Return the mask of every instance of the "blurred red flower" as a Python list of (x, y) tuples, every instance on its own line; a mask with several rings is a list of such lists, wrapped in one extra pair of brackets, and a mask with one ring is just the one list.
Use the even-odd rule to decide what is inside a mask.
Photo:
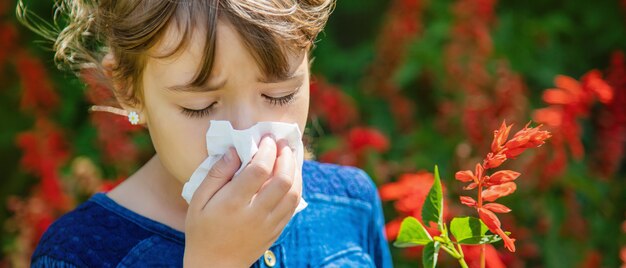
[(17, 47), (17, 41), (18, 35), (16, 27), (14, 25), (7, 23), (0, 23), (0, 76), (4, 75), (4, 66), (14, 52)]
[[(481, 246), (477, 245), (461, 245), (464, 255), (465, 260), (469, 267), (480, 267), (480, 262)], [(507, 267), (502, 260), (494, 246), (490, 244), (485, 245), (485, 267), (490, 268), (503, 268)]]
[(336, 133), (346, 129), (350, 124), (355, 123), (358, 117), (355, 105), (350, 97), (342, 92), (339, 88), (329, 84), (319, 77), (316, 77), (311, 79), (310, 92), (311, 99), (310, 110), (313, 116), (318, 116), (325, 120), (331, 130)]
[(366, 127), (355, 127), (357, 128), (352, 128), (348, 134), (348, 141), (350, 149), (358, 154), (362, 153), (366, 149), (370, 148), (380, 153), (385, 152), (389, 147), (389, 142), (386, 136), (379, 131), (378, 129)]
[(53, 89), (44, 66), (41, 61), (31, 55), (25, 51), (21, 51), (17, 56), (16, 61), (16, 66), (17, 72), (23, 87), (23, 93), (20, 106), (22, 110), (33, 110), (36, 114), (43, 113), (47, 113), (57, 107), (59, 101), (57, 95)]
[(608, 83), (614, 89), (613, 100), (600, 108), (594, 119), (594, 124), (596, 128), (596, 134), (593, 158), (592, 168), (603, 177), (610, 178), (618, 169), (623, 158), (626, 141), (626, 67), (624, 53), (620, 51), (613, 53), (606, 77)]
[(551, 132), (556, 136), (561, 136), (562, 138), (553, 139), (553, 146), (558, 147), (564, 146), (564, 141), (568, 144), (572, 154), (577, 159), (581, 159), (585, 153), (580, 138), (581, 132), (581, 128), (578, 123), (577, 119), (588, 115), (592, 105), (596, 99), (605, 104), (611, 102), (613, 98), (613, 89), (607, 82), (603, 80), (600, 72), (596, 70), (591, 70), (582, 77), (580, 82), (569, 76), (559, 75), (556, 77), (554, 82), (557, 88), (547, 89), (543, 94), (543, 100), (550, 106), (536, 110), (533, 115), (534, 120), (540, 123), (544, 123), (551, 128)]
[(17, 135), (16, 140), (16, 144), (23, 152), (21, 163), (22, 167), (36, 176), (41, 178), (43, 198), (55, 207), (61, 209), (66, 208), (69, 204), (69, 197), (63, 192), (58, 172), (69, 156), (69, 146), (64, 139), (60, 131), (44, 118), (39, 118), (36, 122), (34, 130), (23, 132)]
[[(397, 218), (387, 223), (386, 227), (387, 238), (389, 241), (397, 239), (400, 224), (405, 217), (410, 216), (414, 217), (422, 222), (421, 213), (422, 207), (428, 193), (434, 182), (434, 177), (432, 173), (424, 171), (414, 173), (407, 173), (400, 176), (397, 181), (385, 184), (379, 187), (379, 193), (382, 201), (395, 201), (394, 207), (399, 214)], [(427, 231), (432, 235), (438, 235), (439, 233), (435, 225), (427, 226)], [(450, 214), (449, 210), (444, 210), (444, 219), (448, 218)], [(444, 192), (445, 192), (445, 186), (441, 185)], [(447, 201), (444, 197), (444, 207)]]

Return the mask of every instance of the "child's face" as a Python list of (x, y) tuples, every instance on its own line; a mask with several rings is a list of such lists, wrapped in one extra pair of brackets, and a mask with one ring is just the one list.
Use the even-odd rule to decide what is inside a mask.
[[(264, 79), (256, 62), (235, 31), (229, 23), (220, 21), (218, 25), (216, 47), (213, 69), (207, 87), (215, 86), (216, 90), (208, 92), (175, 91), (167, 88), (173, 86), (184, 85), (191, 81), (198, 68), (202, 57), (203, 39), (195, 33), (189, 41), (189, 46), (179, 54), (167, 59), (149, 58), (145, 67), (143, 80), (144, 86), (143, 110), (140, 115), (144, 117), (152, 140), (160, 160), (175, 178), (182, 182), (186, 181), (207, 156), (205, 136), (210, 120), (229, 120), (235, 129), (246, 129), (261, 121), (277, 121), (291, 123), (297, 123), (303, 132), (308, 114), (309, 98), (309, 77), (308, 58), (305, 52), (290, 58), (291, 70), (295, 71), (293, 79), (269, 83), (259, 81)], [(171, 44), (177, 44), (179, 32), (174, 31), (165, 35), (164, 40), (153, 49), (172, 49)], [(285, 97), (295, 92), (291, 101), (267, 99)], [(201, 112), (183, 111), (184, 108)], [(205, 112), (199, 111), (214, 105)]]

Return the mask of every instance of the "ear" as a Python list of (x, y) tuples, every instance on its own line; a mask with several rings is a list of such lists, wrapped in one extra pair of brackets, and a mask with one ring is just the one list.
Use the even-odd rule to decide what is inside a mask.
[(143, 112), (143, 106), (140, 104), (136, 104), (128, 103), (126, 99), (122, 96), (127, 94), (132, 93), (132, 89), (127, 86), (127, 83), (120, 81), (114, 75), (114, 70), (117, 65), (117, 61), (114, 56), (110, 51), (102, 58), (101, 64), (104, 70), (104, 74), (112, 83), (112, 90), (117, 101), (124, 110), (128, 113), (133, 111), (137, 113), (139, 117), (139, 122), (137, 123), (141, 125), (145, 124), (145, 116)]

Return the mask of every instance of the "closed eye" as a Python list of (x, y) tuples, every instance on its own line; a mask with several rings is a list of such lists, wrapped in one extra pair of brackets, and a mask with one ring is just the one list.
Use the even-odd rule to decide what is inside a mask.
[(191, 118), (200, 118), (206, 116), (208, 116), (210, 114), (211, 110), (216, 103), (215, 101), (214, 103), (213, 103), (207, 107), (199, 110), (184, 108), (186, 107), (181, 107), (181, 112), (185, 115)]
[(277, 98), (268, 96), (263, 94), (262, 96), (268, 100), (272, 105), (281, 105), (281, 106), (285, 105), (289, 103), (293, 100), (295, 95), (297, 92), (297, 91), (288, 95), (280, 97)]
[[(205, 108), (198, 110), (181, 107), (181, 112), (190, 118), (199, 118), (204, 117), (210, 115), (213, 107), (217, 102), (212, 103), (212, 104)], [(295, 99), (295, 95), (298, 93), (299, 89), (294, 92), (288, 95), (280, 97), (271, 97), (264, 94), (262, 96), (272, 105), (278, 105), (282, 106), (286, 105), (290, 103)]]

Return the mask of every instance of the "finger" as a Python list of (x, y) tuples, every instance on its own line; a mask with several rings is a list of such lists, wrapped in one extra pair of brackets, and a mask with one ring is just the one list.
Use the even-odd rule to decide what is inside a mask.
[(281, 218), (280, 218), (273, 223), (272, 226), (274, 226), (274, 228), (273, 232), (276, 236), (276, 239), (278, 239), (284, 230), (284, 229), (286, 226), (291, 220), (293, 218), (292, 215), (285, 215)]
[(286, 193), (284, 197), (271, 213), (273, 216), (278, 218), (287, 216), (289, 217), (293, 216), (293, 214), (299, 203), (301, 199), (302, 193), (302, 178), (301, 169), (296, 165), (297, 174), (294, 180), (292, 187), (288, 193)]
[(273, 224), (279, 226), (283, 226), (287, 224), (290, 219), (294, 216), (295, 209), (296, 209), (300, 200), (300, 194), (294, 191), (289, 191), (283, 198), (274, 211), (269, 214), (270, 220)]
[(241, 165), (241, 162), (234, 148), (231, 147), (212, 167), (205, 178), (193, 194), (190, 204), (190, 209), (197, 209), (201, 210), (215, 194), (219, 190), (229, 181)]
[(237, 194), (233, 197), (242, 202), (249, 202), (263, 184), (271, 176), (276, 159), (276, 144), (273, 138), (266, 136), (260, 141), (259, 149), (246, 167), (236, 176), (233, 179), (230, 186)]
[(295, 163), (291, 149), (283, 142), (279, 146), (280, 150), (279, 155), (276, 161), (275, 168), (272, 176), (260, 190), (253, 201), (253, 205), (267, 212), (271, 212), (283, 198), (286, 193), (293, 187), (295, 168)]
[[(284, 146), (288, 146), (288, 142), (285, 140), (281, 140), (276, 143), (277, 149), (277, 157), (276, 161), (274, 165), (274, 169), (272, 172), (272, 174), (276, 171), (278, 163), (278, 159), (280, 156), (282, 149)], [(257, 194), (252, 198), (254, 199), (258, 194), (259, 193), (265, 189), (271, 180), (267, 179), (269, 180), (266, 180), (257, 192)]]

